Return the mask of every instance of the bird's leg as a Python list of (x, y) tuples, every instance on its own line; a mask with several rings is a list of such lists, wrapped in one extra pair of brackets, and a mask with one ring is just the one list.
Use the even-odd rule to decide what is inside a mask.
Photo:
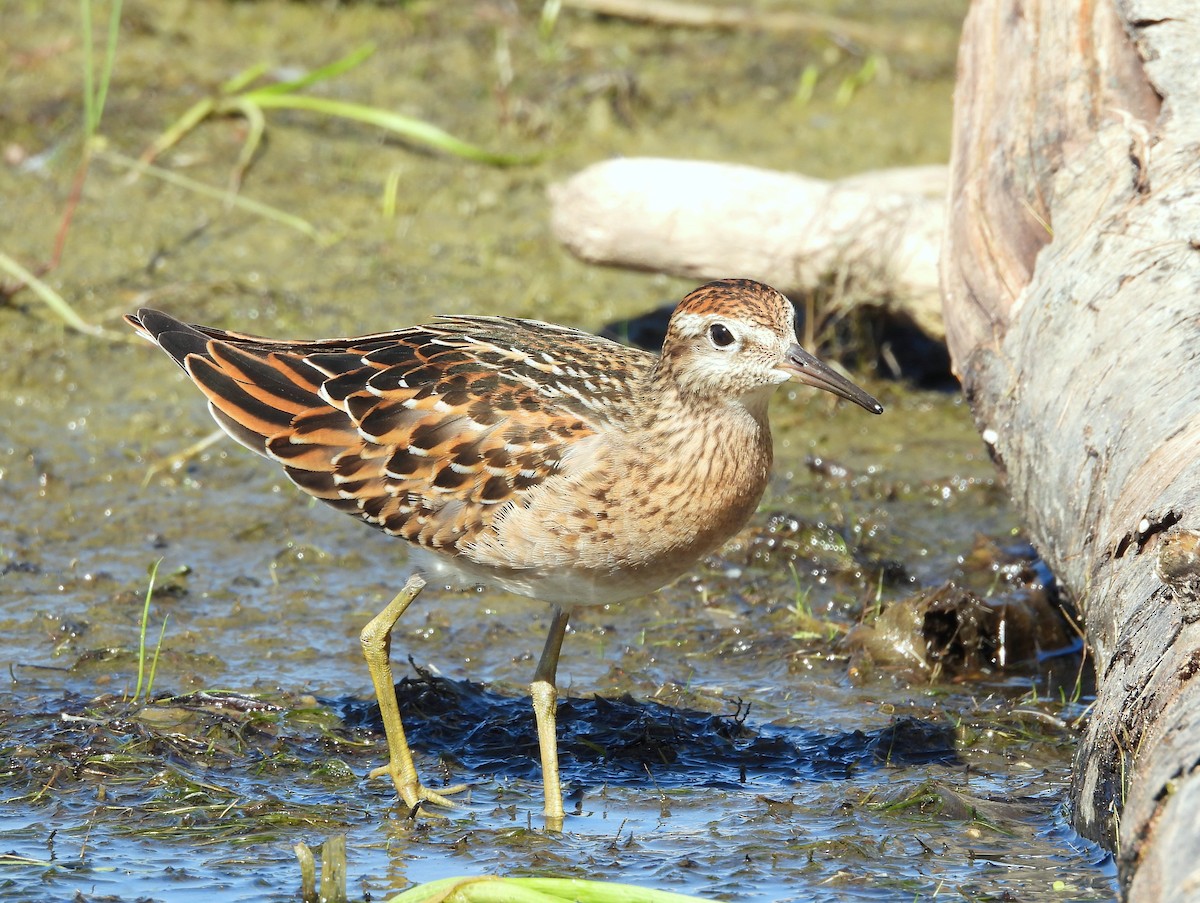
[(364, 655), (372, 678), (388, 745), (389, 763), (371, 771), (367, 778), (372, 779), (385, 774), (390, 776), (401, 799), (413, 810), (424, 803), (453, 808), (454, 803), (445, 797), (466, 789), (466, 784), (443, 789), (441, 793), (428, 789), (420, 783), (411, 753), (407, 743), (398, 705), (390, 661), (391, 634), (394, 626), (425, 585), (424, 579), (414, 573), (392, 601), (364, 627), (360, 637)]
[(537, 729), (542, 767), (544, 790), (544, 812), (550, 828), (561, 829), (564, 812), (559, 771), (556, 724), (556, 706), (557, 700), (556, 677), (558, 661), (570, 614), (569, 610), (555, 606), (548, 634), (530, 689)]

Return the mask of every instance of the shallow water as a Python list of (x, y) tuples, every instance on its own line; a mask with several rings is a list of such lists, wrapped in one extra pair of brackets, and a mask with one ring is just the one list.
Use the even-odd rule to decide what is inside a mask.
[[(399, 544), (303, 497), (270, 465), (223, 441), (175, 468), (151, 469), (212, 431), (200, 396), (157, 350), (64, 332), (26, 292), (0, 311), (0, 636), (10, 679), (0, 694), (0, 892), (7, 899), (291, 900), (299, 881), (292, 845), (347, 834), (351, 898), (379, 898), (439, 876), (484, 873), (591, 876), (727, 899), (885, 900), (933, 897), (1105, 900), (1115, 897), (1107, 856), (1071, 833), (1061, 812), (1073, 745), (1077, 656), (940, 679), (866, 656), (844, 633), (876, 606), (955, 579), (983, 596), (1014, 599), (1029, 590), (991, 547), (1023, 553), (1015, 521), (960, 399), (861, 377), (889, 410), (877, 419), (801, 390), (775, 399), (776, 478), (751, 526), (694, 574), (641, 602), (577, 612), (563, 653), (564, 767), (570, 814), (563, 834), (544, 833), (525, 690), (548, 618), (544, 605), (500, 593), (427, 590), (397, 629), (396, 675), (417, 678), (404, 657), (452, 682), (413, 683), (411, 731), (425, 777), (472, 784), (464, 806), (447, 819), (409, 823), (386, 785), (363, 780), (384, 754), (356, 635), (408, 574)], [(552, 38), (537, 37), (537, 7), (194, 2), (128, 3), (104, 133), (111, 146), (132, 157), (202, 93), (260, 60), (294, 76), (377, 38), (377, 55), (324, 90), (425, 117), (490, 148), (549, 153), (536, 165), (500, 171), (384, 141), (366, 128), (275, 113), (243, 192), (311, 219), (335, 238), (322, 243), (145, 177), (132, 183), (105, 157), (94, 161), (60, 266), (46, 276), (87, 317), (116, 329), (120, 312), (145, 304), (197, 321), (272, 334), (313, 336), (378, 330), (457, 310), (535, 316), (594, 329), (682, 295), (682, 281), (585, 267), (556, 249), (546, 227), (545, 184), (612, 153), (689, 155), (799, 168), (818, 176), (945, 157), (952, 58), (889, 55), (887, 72), (840, 107), (835, 95), (864, 59), (823, 38), (660, 29), (564, 12)], [(78, 42), (73, 7), (28, 1), (5, 8), (1, 251), (29, 263), (47, 259), (78, 157)], [(163, 164), (221, 186), (245, 134), (239, 120), (219, 120), (190, 135)], [(131, 704), (147, 568), (162, 559), (148, 624), (150, 649), (164, 630), (152, 705)], [(930, 4), (915, 28), (951, 33), (963, 6)], [(909, 4), (838, 5), (840, 15), (866, 10), (888, 29)], [(823, 72), (812, 103), (796, 105), (796, 82), (809, 61)], [(390, 169), (400, 173), (396, 218), (379, 215), (380, 193)], [(885, 732), (916, 725), (903, 744)]]

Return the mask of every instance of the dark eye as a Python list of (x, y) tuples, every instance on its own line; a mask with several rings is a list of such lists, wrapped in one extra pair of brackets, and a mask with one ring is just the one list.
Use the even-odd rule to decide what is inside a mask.
[(733, 334), (724, 324), (716, 323), (710, 327), (709, 333), (711, 340), (716, 347), (723, 348), (731, 346), (735, 341)]

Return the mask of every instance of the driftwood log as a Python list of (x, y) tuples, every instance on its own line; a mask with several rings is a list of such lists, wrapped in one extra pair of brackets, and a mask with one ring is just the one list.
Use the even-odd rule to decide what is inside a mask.
[(920, 28), (902, 29), (797, 9), (768, 10), (749, 5), (693, 3), (682, 0), (563, 0), (566, 7), (670, 27), (755, 30), (779, 33), (795, 32), (824, 34), (841, 43), (854, 43), (886, 53), (909, 53), (938, 58), (951, 48), (943, 41), (947, 36), (942, 29)]
[(937, 263), (944, 221), (946, 169), (938, 166), (878, 171), (833, 181), (730, 164), (646, 158), (622, 158), (599, 163), (550, 188), (552, 227), (558, 240), (579, 257), (589, 262), (670, 273), (700, 280), (742, 275), (770, 283), (796, 299), (825, 287), (841, 298), (865, 299), (911, 321), (929, 337), (940, 340), (944, 337)]
[(1200, 13), (1194, 0), (976, 0), (966, 20), (960, 51), (947, 227), (942, 264), (948, 342), (979, 427), (1040, 550), (1081, 609), (1097, 672), (1097, 698), (1076, 756), (1072, 792), (1074, 825), (1116, 851), (1123, 890), (1130, 901), (1200, 901), (1200, 566), (1196, 531), (1200, 526), (1200, 78)]

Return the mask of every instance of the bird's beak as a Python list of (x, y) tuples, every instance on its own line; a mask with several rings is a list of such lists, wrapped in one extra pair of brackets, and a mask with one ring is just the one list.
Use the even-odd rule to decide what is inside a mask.
[(792, 344), (788, 350), (782, 363), (780, 369), (804, 383), (851, 401), (872, 413), (879, 414), (883, 413), (883, 406), (873, 397), (797, 344)]

